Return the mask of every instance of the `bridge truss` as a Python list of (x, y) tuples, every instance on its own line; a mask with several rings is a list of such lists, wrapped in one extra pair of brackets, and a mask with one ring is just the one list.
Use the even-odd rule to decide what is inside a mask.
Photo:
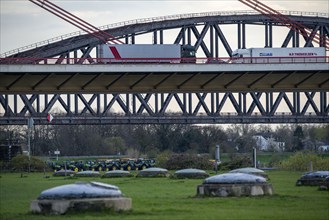
[[(263, 30), (263, 43), (259, 43), (258, 47), (274, 47), (274, 41), (281, 43), (275, 47), (301, 47), (324, 46), (329, 38), (329, 24), (328, 13), (317, 14), (304, 12), (299, 12), (279, 11), (290, 19), (303, 24), (304, 28), (312, 31), (308, 35), (304, 35), (302, 40), (296, 31), (292, 30), (288, 31), (279, 29), (281, 40), (277, 39), (278, 30), (274, 30), (284, 25), (264, 15), (250, 11), (235, 11), (233, 12), (216, 12), (185, 14), (133, 20), (100, 27), (101, 30), (112, 35), (117, 39), (121, 39), (126, 43), (134, 44), (138, 42), (139, 36), (146, 37), (146, 34), (153, 44), (188, 44), (193, 45), (196, 49), (198, 56), (210, 58), (226, 57), (231, 56), (232, 50), (240, 48), (252, 47), (257, 47), (254, 45), (249, 43), (254, 37), (254, 28), (259, 27)], [(58, 58), (57, 63), (64, 63), (72, 57), (78, 64), (87, 61), (93, 62), (96, 53), (96, 46), (104, 42), (84, 32), (76, 32), (67, 35), (58, 37), (1, 54), (3, 58)], [(317, 33), (325, 37), (317, 46), (312, 43), (312, 42)], [(24, 63), (24, 59), (19, 61)]]
[(25, 125), (31, 116), (36, 124), (50, 124), (47, 120), (48, 112), (55, 116), (51, 124), (65, 125), (74, 124), (188, 124), (209, 124), (256, 123), (329, 123), (329, 92), (277, 92), (245, 92), (233, 93), (229, 92), (223, 93), (213, 92), (209, 93), (160, 93), (106, 94), (37, 94), (25, 95), (21, 94), (11, 95), (0, 95), (1, 110), (0, 125)]
[[(29, 117), (33, 118), (36, 124), (49, 124), (46, 119), (48, 113), (54, 114), (55, 118), (52, 124), (135, 124), (168, 123), (211, 124), (240, 123), (329, 123), (328, 111), (329, 91), (316, 88), (307, 91), (293, 89), (276, 91), (256, 91), (251, 87), (244, 91), (220, 90), (193, 92), (175, 91), (171, 93), (162, 93), (158, 91), (151, 93), (117, 93), (109, 90), (108, 93), (82, 94), (78, 90), (69, 94), (43, 94), (38, 92), (28, 95), (8, 90), (22, 78), (19, 77), (8, 86), (7, 90), (0, 94), (0, 125), (24, 125)], [(317, 14), (297, 12), (282, 12), (312, 32), (301, 37), (294, 30), (286, 31), (287, 34), (277, 34), (276, 29), (283, 25), (264, 15), (250, 11), (236, 11), (234, 12), (219, 12), (199, 13), (167, 16), (122, 22), (100, 28), (117, 38), (132, 44), (138, 43), (138, 36), (149, 35), (153, 44), (175, 43), (180, 44), (190, 44), (196, 47), (198, 55), (203, 54), (207, 58), (230, 57), (234, 48), (256, 47), (250, 43), (253, 37), (253, 27), (259, 27), (263, 29), (262, 41), (257, 47), (275, 47), (278, 41), (280, 47), (301, 47), (324, 46), (329, 37), (329, 23), (328, 14)], [(54, 64), (62, 64), (74, 62), (74, 64), (93, 63), (97, 46), (103, 42), (83, 32), (77, 32), (31, 45), (1, 54), (0, 63), (32, 63), (47, 64), (46, 60), (54, 58)], [(317, 32), (325, 38), (316, 46), (312, 41)], [(300, 81), (297, 85), (309, 80), (319, 72), (315, 72)], [(291, 71), (276, 82), (280, 82), (295, 73)], [(46, 80), (46, 76), (31, 86), (36, 87)], [(325, 76), (320, 87), (327, 85), (328, 80)], [(253, 82), (257, 81), (270, 74), (265, 74)], [(227, 31), (229, 27), (233, 27), (233, 31)], [(239, 77), (229, 82), (235, 82)], [(68, 79), (75, 78), (76, 74)], [(124, 72), (119, 79), (126, 74)], [(30, 74), (26, 73), (22, 77)]]

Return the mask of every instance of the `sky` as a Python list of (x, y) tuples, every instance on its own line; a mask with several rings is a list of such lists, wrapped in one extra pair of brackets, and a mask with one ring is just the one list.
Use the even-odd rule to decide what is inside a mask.
[[(87, 21), (97, 27), (113, 23), (137, 19), (170, 15), (218, 11), (228, 11), (253, 10), (236, 0), (159, 0), (120, 0), (122, 1), (108, 0), (50, 0), (54, 3), (77, 16)], [(73, 32), (80, 30), (27, 0), (0, 0), (0, 54), (21, 47)], [(329, 13), (329, 0), (275, 0), (260, 0), (260, 1), (277, 10), (316, 12)]]

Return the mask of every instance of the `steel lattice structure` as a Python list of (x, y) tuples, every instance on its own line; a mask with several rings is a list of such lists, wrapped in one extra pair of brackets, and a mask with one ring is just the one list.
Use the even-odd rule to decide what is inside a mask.
[[(303, 91), (287, 90), (277, 91), (253, 91), (251, 85), (248, 91), (231, 91), (225, 87), (228, 91), (198, 91), (163, 93), (114, 93), (109, 90), (107, 94), (100, 93), (92, 94), (82, 94), (83, 90), (69, 94), (42, 94), (38, 93), (27, 95), (20, 93), (3, 92), (0, 96), (0, 125), (18, 124), (25, 125), (27, 117), (33, 117), (36, 124), (47, 124), (46, 116), (49, 112), (55, 115), (54, 124), (125, 124), (170, 123), (209, 124), (234, 123), (328, 123), (329, 101), (329, 92), (321, 90)], [(152, 34), (152, 44), (159, 44), (168, 43), (166, 39), (167, 32), (175, 31), (174, 40), (169, 43), (185, 44), (191, 44), (208, 58), (229, 57), (232, 52), (232, 41), (237, 43), (237, 48), (246, 48), (252, 35), (248, 28), (252, 26), (263, 27), (264, 47), (272, 47), (275, 35), (273, 29), (282, 25), (266, 16), (250, 11), (237, 11), (233, 12), (217, 12), (177, 15), (129, 21), (101, 27), (102, 30), (127, 43), (136, 44), (139, 36)], [(74, 64), (93, 63), (96, 46), (104, 42), (82, 32), (78, 32), (52, 39), (2, 54), (3, 60), (15, 58), (32, 58), (34, 63), (44, 64), (48, 58), (55, 58), (55, 64), (76, 63)], [(281, 11), (313, 32), (307, 36), (303, 36), (303, 41), (293, 30), (287, 31), (287, 35), (281, 40), (281, 47), (301, 47), (324, 46), (325, 40), (320, 41), (320, 45), (313, 45), (312, 41), (316, 32), (329, 38), (329, 19), (327, 14)], [(234, 27), (234, 36), (233, 41), (225, 31), (226, 26)], [(310, 73), (298, 85), (304, 83), (319, 72)], [(25, 74), (12, 81), (9, 88), (22, 78)], [(281, 81), (295, 73), (291, 71), (279, 80)], [(327, 85), (329, 79), (324, 78), (320, 88)], [(31, 60), (20, 59), (20, 63), (31, 63)], [(33, 87), (43, 83), (46, 78), (38, 81)], [(127, 73), (122, 73), (117, 79), (124, 77)], [(285, 112), (279, 109), (284, 106)], [(264, 72), (265, 76), (272, 74)], [(59, 108), (60, 112), (55, 109)]]
[[(56, 119), (51, 124), (156, 124), (160, 123), (205, 124), (250, 123), (329, 123), (329, 92), (298, 92), (288, 93), (282, 92), (278, 93), (264, 92), (232, 93), (228, 92), (226, 93), (179, 93), (157, 94), (152, 93), (140, 94), (92, 94), (88, 95), (78, 94), (70, 94), (62, 95), (58, 94), (48, 95), (41, 94), (23, 95), (1, 95), (0, 100), (1, 106), (5, 111), (0, 119), (0, 124), (4, 125), (9, 124), (18, 124), (22, 125), (26, 124), (26, 119), (32, 117), (36, 124), (50, 124), (46, 119), (47, 114), (50, 113), (54, 115)], [(282, 111), (282, 109), (287, 109), (287, 111)]]
[[(238, 48), (246, 48), (248, 39), (253, 37), (253, 32), (248, 32), (248, 27), (263, 26), (264, 47), (272, 47), (274, 38), (273, 27), (280, 27), (283, 25), (271, 19), (264, 15), (256, 13), (253, 11), (235, 11), (233, 12), (214, 12), (174, 15), (128, 21), (100, 27), (104, 31), (111, 34), (118, 39), (124, 39), (125, 42), (135, 44), (137, 35), (153, 34), (152, 43), (156, 44), (171, 43), (190, 44), (195, 46), (197, 52), (203, 53), (207, 58), (226, 57), (231, 56), (232, 52), (232, 40), (227, 35), (224, 30), (228, 26), (234, 27), (236, 38)], [(98, 44), (104, 43), (96, 38), (83, 32), (76, 32), (63, 36), (59, 37), (4, 53), (1, 57), (38, 58), (59, 58), (57, 62), (60, 63), (65, 62), (67, 58), (75, 58), (77, 63), (81, 63), (94, 56), (92, 52)], [(303, 36), (305, 43), (301, 45), (300, 36), (291, 29), (282, 41), (281, 47), (287, 47), (290, 42), (293, 47), (304, 47), (316, 46), (312, 43), (315, 33), (319, 33), (327, 38), (329, 37), (329, 23), (328, 14), (324, 13), (292, 12), (288, 11), (280, 11), (291, 19), (303, 24), (305, 28), (312, 30), (308, 37)], [(166, 41), (166, 32), (174, 30), (176, 34), (175, 40), (170, 42)], [(221, 44), (225, 49), (223, 52), (218, 50)], [(326, 41), (321, 41), (322, 47)]]

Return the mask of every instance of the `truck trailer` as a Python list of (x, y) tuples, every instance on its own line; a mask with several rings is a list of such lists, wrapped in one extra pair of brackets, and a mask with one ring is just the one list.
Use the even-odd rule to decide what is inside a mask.
[(99, 63), (172, 63), (191, 62), (195, 62), (195, 48), (190, 45), (168, 44), (110, 44), (103, 44), (98, 46), (97, 51), (97, 57)]
[(306, 47), (302, 48), (256, 48), (238, 49), (232, 52), (232, 63), (296, 63), (319, 62), (325, 62), (326, 51), (324, 47)]

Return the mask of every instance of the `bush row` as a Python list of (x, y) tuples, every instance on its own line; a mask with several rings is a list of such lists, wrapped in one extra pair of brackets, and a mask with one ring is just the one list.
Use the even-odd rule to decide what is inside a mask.
[(279, 168), (294, 171), (306, 171), (310, 170), (310, 165), (312, 161), (312, 166), (313, 170), (329, 170), (329, 157), (322, 157), (318, 155), (313, 153), (303, 152), (298, 152), (286, 160), (282, 161), (279, 165)]

